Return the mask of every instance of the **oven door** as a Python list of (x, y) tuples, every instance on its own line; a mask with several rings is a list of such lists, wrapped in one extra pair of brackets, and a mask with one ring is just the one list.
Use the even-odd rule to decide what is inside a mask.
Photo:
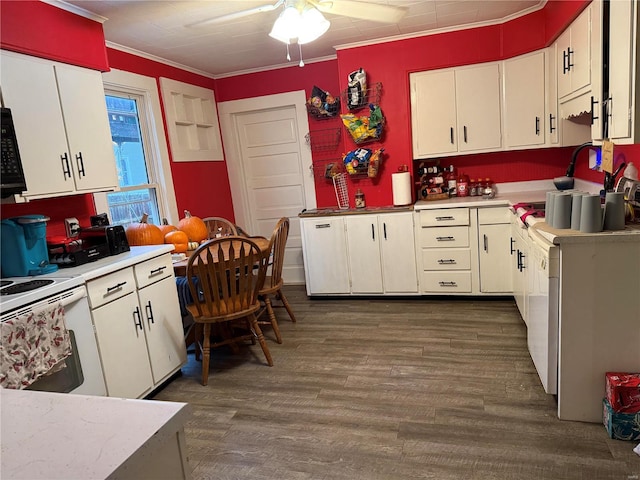
[(2, 321), (61, 302), (65, 310), (65, 323), (70, 336), (72, 347), (72, 354), (65, 359), (66, 368), (62, 368), (55, 372), (42, 377), (30, 385), (27, 389), (64, 393), (71, 393), (106, 396), (106, 389), (88, 303), (86, 289), (83, 285), (16, 310), (2, 316)]

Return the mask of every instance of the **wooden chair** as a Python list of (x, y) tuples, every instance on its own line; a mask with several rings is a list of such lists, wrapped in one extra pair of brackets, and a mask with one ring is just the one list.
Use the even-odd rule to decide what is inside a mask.
[(270, 244), (270, 253), (272, 262), (271, 269), (271, 275), (265, 277), (264, 285), (259, 292), (259, 299), (264, 302), (264, 307), (258, 315), (259, 319), (266, 310), (269, 320), (259, 320), (259, 324), (270, 324), (275, 332), (277, 343), (282, 343), (282, 339), (273, 308), (274, 308), (270, 296), (274, 295), (276, 299), (281, 301), (283, 305), (274, 305), (286, 309), (292, 322), (296, 322), (295, 316), (282, 290), (283, 283), (282, 276), (285, 248), (289, 231), (290, 223), (288, 218), (282, 217), (278, 222), (272, 233)]
[[(187, 278), (194, 303), (187, 306), (195, 322), (202, 325), (202, 333), (197, 340), (196, 351), (200, 348), (202, 353), (202, 385), (207, 385), (208, 379), (211, 348), (226, 345), (237, 348), (237, 343), (251, 340), (253, 344), (258, 340), (269, 366), (273, 366), (273, 361), (255, 314), (261, 308), (257, 293), (263, 284), (267, 267), (265, 257), (258, 246), (248, 238), (236, 236), (228, 236), (211, 240), (201, 245), (191, 256), (187, 265)], [(216, 335), (216, 339), (212, 341), (212, 326)], [(242, 326), (244, 330), (240, 331), (235, 327)], [(253, 265), (260, 265), (256, 270)]]
[(209, 232), (208, 237), (210, 239), (233, 235), (234, 236), (239, 235), (236, 227), (233, 223), (228, 220), (221, 217), (207, 217), (202, 219), (207, 227)]

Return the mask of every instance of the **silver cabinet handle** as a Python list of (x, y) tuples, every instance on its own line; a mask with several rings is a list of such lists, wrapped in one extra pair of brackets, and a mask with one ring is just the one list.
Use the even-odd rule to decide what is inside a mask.
[(453, 220), (456, 218), (452, 216), (437, 216), (436, 219), (436, 221), (448, 221)]
[(442, 287), (456, 287), (457, 285), (457, 283), (453, 281), (440, 281), (439, 284)]
[(439, 241), (454, 241), (455, 239), (455, 237), (451, 236), (447, 236), (443, 237), (436, 237), (436, 240)]
[(325, 224), (319, 224), (315, 225), (316, 230), (317, 229), (322, 228), (330, 228), (331, 225), (327, 223)]
[(442, 265), (445, 264), (455, 264), (457, 263), (456, 260), (452, 259), (439, 259), (437, 263)]

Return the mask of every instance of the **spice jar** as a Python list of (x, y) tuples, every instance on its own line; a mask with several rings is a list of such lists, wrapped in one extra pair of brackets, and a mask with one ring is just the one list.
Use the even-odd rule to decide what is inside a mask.
[(359, 187), (355, 195), (355, 207), (358, 208), (365, 208), (366, 204), (365, 203), (365, 198), (364, 194), (360, 188)]

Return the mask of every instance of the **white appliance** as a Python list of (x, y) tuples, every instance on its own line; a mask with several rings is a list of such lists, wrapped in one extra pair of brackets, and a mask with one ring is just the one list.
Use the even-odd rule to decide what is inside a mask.
[(527, 288), (529, 322), (527, 332), (527, 340), (529, 351), (545, 391), (549, 394), (557, 394), (558, 388), (558, 348), (559, 314), (559, 247), (551, 244), (530, 228), (528, 231), (530, 240), (528, 290)]
[(559, 334), (559, 299), (560, 295), (559, 272), (559, 247), (540, 235), (535, 228), (530, 228), (538, 222), (544, 222), (544, 217), (529, 215), (527, 208), (518, 208), (514, 213), (521, 220), (520, 224), (526, 227), (526, 234), (528, 241), (527, 276), (522, 295), (527, 298), (523, 300), (527, 307), (527, 341), (529, 352), (546, 394), (558, 394), (558, 356)]
[[(106, 389), (88, 302), (86, 289), (82, 277), (66, 278), (41, 275), (36, 277), (2, 278), (0, 285), (0, 320), (3, 322), (24, 314), (61, 302), (65, 310), (65, 323), (71, 337), (72, 353), (65, 361), (67, 367), (54, 374), (45, 376), (33, 383), (28, 389), (102, 396), (106, 396)], [(23, 288), (31, 289), (22, 293)]]

